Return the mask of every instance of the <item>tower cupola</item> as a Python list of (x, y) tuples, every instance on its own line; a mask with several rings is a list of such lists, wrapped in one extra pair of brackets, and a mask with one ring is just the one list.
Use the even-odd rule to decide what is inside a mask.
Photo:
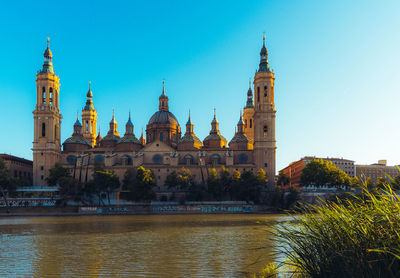
[(163, 81), (163, 84), (162, 93), (159, 98), (159, 111), (169, 111), (168, 102), (168, 98), (165, 92), (165, 81)]
[(84, 108), (84, 110), (95, 110), (93, 102), (93, 94), (91, 90), (91, 83), (89, 80), (89, 87), (88, 91), (86, 95), (87, 97), (86, 104)]
[(133, 135), (134, 133), (133, 128), (134, 130), (134, 126), (131, 120), (131, 114), (129, 111), (129, 116), (128, 120), (126, 124), (126, 129), (125, 136), (128, 135)]
[(73, 136), (80, 135), (82, 135), (82, 125), (79, 120), (79, 115), (77, 112), (77, 118), (75, 123), (74, 124), (74, 131)]
[(265, 43), (265, 33), (263, 36), (263, 45), (260, 52), (260, 62), (258, 72), (270, 72), (268, 58), (268, 52)]
[(251, 88), (251, 78), (249, 81), (249, 88), (247, 92), (247, 100), (245, 108), (252, 108), (254, 107), (253, 96), (253, 92)]
[(52, 58), (53, 56), (49, 46), (49, 36), (47, 39), (47, 47), (44, 53), (44, 62), (43, 67), (41, 71), (42, 73), (47, 72), (53, 74), (54, 74), (54, 71), (52, 62)]

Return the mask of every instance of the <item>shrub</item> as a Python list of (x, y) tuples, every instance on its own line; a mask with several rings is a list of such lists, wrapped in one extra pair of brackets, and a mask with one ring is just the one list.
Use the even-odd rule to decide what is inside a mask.
[(275, 232), (278, 242), (278, 252), (283, 252), (287, 259), (281, 264), (294, 267), (293, 274), (303, 277), (399, 277), (400, 273), (400, 207), (399, 198), (391, 189), (389, 185), (385, 184), (382, 189), (371, 193), (364, 184), (362, 196), (355, 196), (342, 200), (338, 199), (334, 202), (321, 200), (321, 205), (308, 206), (305, 210), (306, 214), (299, 216), (293, 216), (293, 221), (285, 224), (279, 224)]

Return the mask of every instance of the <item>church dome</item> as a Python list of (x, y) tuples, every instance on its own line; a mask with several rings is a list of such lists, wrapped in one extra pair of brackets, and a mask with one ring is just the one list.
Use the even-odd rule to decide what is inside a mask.
[(82, 144), (90, 146), (92, 145), (82, 136), (76, 135), (73, 136), (65, 140), (63, 144)]
[(156, 112), (155, 112), (148, 122), (148, 125), (157, 124), (170, 124), (179, 126), (178, 120), (176, 118), (171, 112), (163, 110), (161, 110)]

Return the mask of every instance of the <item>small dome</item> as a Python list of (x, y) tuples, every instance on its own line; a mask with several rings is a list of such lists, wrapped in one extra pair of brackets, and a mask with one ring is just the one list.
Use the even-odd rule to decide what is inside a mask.
[(65, 140), (63, 144), (83, 144), (91, 146), (91, 145), (84, 137), (80, 136), (73, 136)]
[(211, 133), (213, 134), (209, 134), (204, 140), (204, 141), (211, 140), (216, 140), (214, 139), (225, 141), (227, 140), (221, 135), (216, 133)]
[(241, 143), (243, 142), (248, 143), (249, 141), (246, 135), (242, 134), (237, 134), (239, 135), (235, 135), (232, 139), (230, 143)]
[(120, 137), (112, 134), (109, 134), (105, 136), (101, 141), (114, 141), (118, 142), (120, 139)]
[(159, 111), (153, 114), (148, 123), (148, 125), (155, 124), (173, 124), (179, 126), (178, 120), (176, 118), (171, 112), (163, 110)]
[(53, 55), (52, 57), (52, 53), (49, 47), (47, 47), (44, 53), (44, 57), (51, 59), (52, 59)]
[(179, 139), (179, 143), (192, 142), (202, 143), (195, 135), (191, 134), (185, 134), (184, 136)]

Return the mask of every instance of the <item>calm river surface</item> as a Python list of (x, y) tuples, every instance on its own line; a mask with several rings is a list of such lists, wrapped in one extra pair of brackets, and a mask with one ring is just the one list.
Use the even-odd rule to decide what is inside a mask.
[[(0, 218), (0, 277), (245, 277), (245, 273), (258, 271), (273, 258), (268, 255), (272, 250), (272, 244), (268, 237), (268, 231), (284, 216), (274, 215), (162, 215), (160, 216), (103, 216), (59, 217), (30, 217)], [(265, 225), (257, 224), (257, 221), (266, 221)]]

